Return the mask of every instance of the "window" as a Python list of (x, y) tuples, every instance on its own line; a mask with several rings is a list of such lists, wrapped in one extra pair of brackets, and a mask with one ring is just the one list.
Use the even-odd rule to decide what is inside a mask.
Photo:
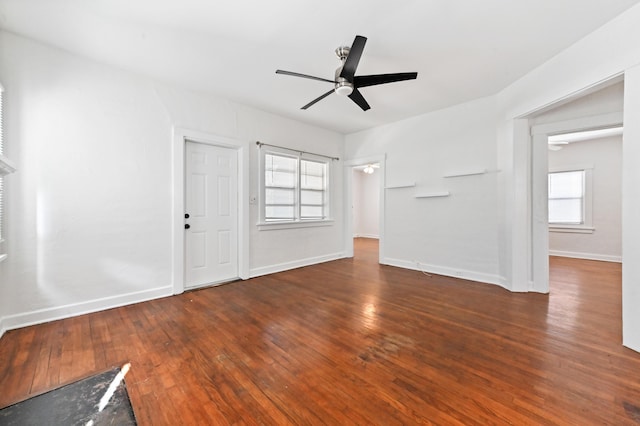
[(571, 224), (576, 225), (584, 223), (584, 170), (579, 171), (559, 172), (549, 174), (549, 224)]
[(580, 229), (590, 231), (594, 231), (591, 227), (591, 168), (585, 168), (576, 170), (566, 170), (551, 172), (548, 176), (548, 221), (551, 229), (566, 230), (570, 230)]
[(264, 193), (264, 207), (265, 211), (264, 216), (265, 221), (274, 221), (295, 220), (298, 158), (270, 154), (265, 154), (264, 180), (265, 184)]
[(261, 173), (262, 177), (261, 218), (260, 222), (264, 224), (283, 223), (295, 223), (327, 221), (329, 217), (329, 193), (328, 188), (330, 164), (329, 160), (308, 156), (303, 157), (299, 154), (270, 150), (262, 150), (262, 164)]

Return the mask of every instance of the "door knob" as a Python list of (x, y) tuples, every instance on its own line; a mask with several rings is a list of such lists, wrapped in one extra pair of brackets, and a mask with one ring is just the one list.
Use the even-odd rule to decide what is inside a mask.
[(191, 216), (187, 213), (186, 212), (184, 216), (185, 218), (186, 219), (187, 219)]
[(190, 225), (188, 224), (186, 224), (184, 225), (185, 229), (189, 229), (190, 227)]

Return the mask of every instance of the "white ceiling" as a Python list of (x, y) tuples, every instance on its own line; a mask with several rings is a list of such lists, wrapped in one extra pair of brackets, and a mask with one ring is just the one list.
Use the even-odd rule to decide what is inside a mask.
[[(93, 59), (189, 89), (207, 92), (275, 113), (344, 133), (348, 133), (417, 115), (495, 93), (633, 5), (640, 0), (347, 0), (269, 0), (0, 0), (0, 27)], [(418, 80), (361, 89), (372, 109), (364, 112), (348, 99), (333, 94), (304, 112), (299, 107), (332, 88), (328, 83), (274, 74), (278, 68), (331, 79), (339, 63), (334, 53), (335, 47), (351, 44), (356, 33), (369, 38), (356, 75), (418, 71)]]

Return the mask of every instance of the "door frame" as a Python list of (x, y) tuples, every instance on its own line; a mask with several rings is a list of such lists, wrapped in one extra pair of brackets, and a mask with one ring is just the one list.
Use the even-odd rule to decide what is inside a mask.
[(614, 112), (592, 116), (588, 116), (575, 119), (536, 125), (531, 127), (531, 197), (531, 220), (532, 268), (530, 280), (530, 291), (545, 293), (549, 293), (549, 238), (548, 215), (548, 137), (553, 135), (576, 132), (602, 129), (620, 126), (623, 124), (623, 112)]
[(185, 172), (185, 150), (186, 142), (190, 141), (224, 148), (237, 150), (238, 158), (238, 279), (249, 279), (249, 196), (249, 153), (248, 144), (241, 141), (204, 132), (174, 126), (173, 130), (172, 153), (172, 180), (173, 184), (172, 191), (172, 278), (173, 294), (179, 294), (185, 291), (185, 265), (184, 261), (185, 251), (184, 220), (185, 204), (184, 196)]
[(385, 167), (386, 155), (375, 155), (343, 161), (344, 169), (344, 213), (344, 249), (345, 257), (354, 257), (353, 232), (353, 171), (354, 167), (375, 163), (379, 164), (380, 181), (379, 214), (379, 263), (384, 264), (384, 249), (385, 233), (384, 228), (385, 184)]

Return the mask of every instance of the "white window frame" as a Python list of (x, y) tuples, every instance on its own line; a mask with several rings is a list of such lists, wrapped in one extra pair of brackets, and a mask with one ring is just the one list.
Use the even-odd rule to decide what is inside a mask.
[[(260, 192), (259, 203), (259, 220), (257, 225), (259, 230), (265, 230), (308, 227), (327, 226), (332, 225), (334, 221), (331, 214), (331, 200), (332, 190), (331, 177), (333, 172), (332, 167), (333, 162), (330, 158), (274, 147), (264, 146), (259, 149), (259, 188)], [(293, 158), (297, 160), (296, 176), (297, 184), (294, 197), (294, 205), (295, 216), (293, 220), (267, 221), (265, 217), (266, 205), (265, 166), (265, 157), (269, 154)], [(301, 177), (300, 166), (301, 160), (315, 161), (326, 164), (324, 212), (326, 216), (322, 219), (300, 219), (300, 194), (301, 188), (300, 181)]]
[(578, 165), (555, 167), (549, 169), (549, 174), (554, 173), (570, 172), (575, 171), (580, 171), (584, 172), (583, 214), (583, 223), (579, 224), (571, 224), (549, 223), (549, 232), (572, 233), (592, 233), (596, 230), (593, 226), (593, 171), (594, 167), (591, 163), (586, 165)]

